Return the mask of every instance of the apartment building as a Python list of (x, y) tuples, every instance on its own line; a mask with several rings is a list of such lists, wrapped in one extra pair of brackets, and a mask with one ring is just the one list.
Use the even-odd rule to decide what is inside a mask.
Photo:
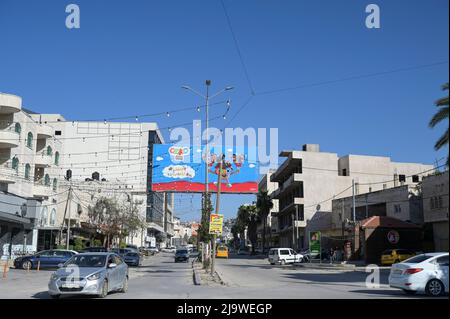
[(423, 176), (429, 174), (434, 166), (416, 163), (400, 163), (391, 161), (390, 157), (356, 155), (347, 155), (340, 158), (337, 153), (321, 152), (318, 144), (305, 144), (301, 150), (292, 150), (282, 151), (279, 156), (286, 159), (272, 175), (270, 181), (279, 183), (278, 189), (272, 193), (272, 198), (279, 200), (278, 222), (279, 226), (279, 245), (300, 249), (307, 246), (307, 236), (312, 227), (323, 220), (320, 216), (325, 212), (332, 212), (332, 199), (352, 196), (353, 182), (356, 195), (404, 185), (416, 185), (422, 180)]
[(434, 244), (434, 251), (449, 251), (449, 171), (446, 172), (428, 176), (425, 177), (422, 182), (422, 191), (424, 214), (424, 222), (432, 225)]
[[(8, 249), (23, 249), (26, 235), (27, 249), (34, 251), (53, 247), (58, 243), (65, 242), (67, 225), (71, 226), (71, 239), (79, 237), (85, 239), (90, 237), (95, 230), (89, 229), (89, 214), (88, 207), (95, 205), (96, 200), (101, 197), (113, 197), (122, 205), (129, 205), (138, 209), (139, 213), (147, 223), (147, 229), (131, 234), (128, 238), (129, 243), (137, 245), (147, 245), (162, 234), (172, 233), (170, 222), (174, 213), (173, 194), (156, 193), (151, 191), (152, 173), (152, 144), (164, 142), (156, 123), (125, 123), (101, 121), (69, 121), (59, 114), (39, 114), (22, 108), (22, 101), (20, 97), (8, 94), (0, 94), (0, 245)], [(13, 209), (27, 206), (21, 210), (25, 212), (23, 217)]]
[[(266, 236), (265, 241), (265, 247), (274, 247), (278, 246), (278, 220), (277, 216), (278, 210), (278, 199), (272, 199), (273, 207), (270, 211), (270, 213), (267, 217), (266, 222), (265, 232)], [(278, 187), (278, 182), (271, 182), (271, 175), (275, 172), (271, 170), (266, 174), (262, 177), (258, 184), (258, 189), (261, 191), (267, 191), (270, 197)], [(264, 222), (259, 220), (257, 227), (257, 249), (263, 250)]]
[(22, 98), (9, 94), (0, 94), (0, 254), (6, 256), (17, 251), (35, 251), (38, 246), (43, 246), (48, 236), (52, 236), (57, 228), (56, 218), (57, 212), (57, 206), (61, 190), (58, 177), (62, 145), (60, 141), (53, 139), (53, 131), (52, 127), (35, 120), (32, 112), (22, 107)]

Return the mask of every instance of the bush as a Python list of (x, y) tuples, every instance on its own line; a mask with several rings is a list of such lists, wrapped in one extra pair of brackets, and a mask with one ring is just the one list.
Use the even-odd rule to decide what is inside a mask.
[(126, 248), (126, 243), (125, 242), (121, 242), (119, 246), (119, 248), (124, 249), (122, 248)]
[(76, 238), (74, 241), (74, 244), (73, 249), (76, 251), (80, 251), (84, 249), (85, 247), (82, 240), (80, 238)]
[(103, 244), (101, 240), (97, 239), (96, 238), (93, 242), (93, 246), (95, 247), (99, 247), (104, 245)]

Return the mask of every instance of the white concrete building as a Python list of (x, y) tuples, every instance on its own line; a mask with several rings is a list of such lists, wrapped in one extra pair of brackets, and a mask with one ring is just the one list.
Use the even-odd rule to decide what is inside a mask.
[[(156, 123), (130, 123), (85, 121), (87, 122), (69, 121), (59, 114), (38, 114), (22, 108), (22, 101), (20, 97), (8, 94), (0, 94), (0, 189), (2, 201), (0, 205), (0, 247), (10, 243), (23, 246), (25, 233), (29, 238), (27, 242), (28, 250), (38, 250), (52, 248), (57, 244), (56, 237), (64, 238), (69, 218), (72, 231), (72, 239), (78, 236), (86, 239), (90, 236), (88, 206), (93, 206), (99, 197), (115, 197), (121, 205), (133, 205), (137, 206), (141, 216), (147, 223), (147, 229), (129, 235), (127, 239), (131, 245), (147, 245), (161, 234), (173, 234), (171, 220), (174, 213), (173, 200), (174, 194), (155, 193), (151, 191), (153, 144), (164, 142)], [(27, 215), (10, 217), (12, 211), (17, 216), (15, 208), (28, 205)], [(70, 181), (66, 178), (69, 171), (71, 176)], [(69, 187), (72, 193), (69, 198)]]
[(280, 246), (288, 246), (298, 249), (306, 246), (308, 229), (308, 221), (312, 220), (314, 215), (324, 211), (329, 213), (332, 209), (332, 199), (346, 197), (352, 195), (352, 181), (355, 181), (355, 194), (361, 194), (403, 185), (416, 185), (422, 178), (433, 170), (433, 166), (424, 164), (392, 162), (389, 157), (350, 155), (339, 157), (337, 153), (320, 152), (319, 145), (313, 144), (306, 144), (301, 151), (282, 151), (279, 156), (287, 158), (272, 175), (270, 181), (279, 183), (279, 188), (272, 194), (272, 198), (279, 200), (279, 211), (278, 215)]

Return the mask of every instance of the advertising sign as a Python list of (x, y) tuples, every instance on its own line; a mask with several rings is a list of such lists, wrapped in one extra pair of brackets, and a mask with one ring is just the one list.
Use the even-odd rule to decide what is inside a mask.
[[(218, 149), (213, 147), (209, 150), (209, 154), (206, 156), (204, 146), (193, 147), (193, 146), (188, 147), (171, 145), (155, 144), (153, 147), (153, 160), (152, 191), (157, 191), (165, 192), (169, 191), (178, 192), (205, 192), (205, 182), (206, 164), (208, 169), (208, 187), (210, 192), (217, 192), (218, 180), (220, 174), (221, 192), (226, 193), (258, 193), (258, 188), (259, 166), (256, 160), (256, 156), (249, 156), (249, 151), (246, 147), (241, 151), (237, 151), (233, 148), (221, 147)], [(223, 153), (225, 155), (224, 164), (221, 172), (219, 172)], [(256, 150), (251, 149), (251, 154), (256, 154)]]
[(321, 253), (321, 235), (320, 231), (312, 231), (314, 232), (309, 232), (309, 247), (311, 255), (317, 255)]
[(211, 214), (210, 216), (209, 233), (212, 234), (218, 234), (218, 235), (222, 234), (222, 230), (224, 215), (220, 214)]

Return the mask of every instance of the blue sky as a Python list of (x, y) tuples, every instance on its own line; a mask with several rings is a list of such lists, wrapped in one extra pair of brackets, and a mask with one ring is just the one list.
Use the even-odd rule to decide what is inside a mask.
[[(181, 85), (188, 84), (202, 91), (205, 78), (213, 81), (212, 91), (216, 91), (227, 85), (234, 85), (235, 91), (222, 97), (232, 99), (231, 117), (250, 95), (250, 90), (219, 0), (176, 1), (172, 0), (145, 1), (63, 0), (36, 1), (0, 0), (0, 91), (17, 94), (23, 97), (25, 106), (42, 113), (61, 113), (68, 119), (104, 118), (158, 112), (202, 103), (198, 97), (180, 89)], [(254, 89), (257, 93), (282, 88), (336, 80), (349, 77), (447, 61), (449, 56), (448, 29), (448, 0), (346, 1), (326, 1), (224, 0)], [(426, 124), (436, 109), (432, 103), (443, 94), (439, 87), (448, 80), (448, 64), (310, 87), (267, 95), (256, 95), (231, 123), (232, 127), (278, 127), (280, 149), (299, 149), (303, 143), (320, 143), (322, 150), (344, 154), (389, 155), (393, 160), (430, 163), (446, 155), (447, 150), (436, 153), (433, 149), (434, 142), (444, 131), (443, 125), (431, 131)], [(182, 219), (198, 218), (198, 198), (184, 195), (177, 200)], [(65, 7), (70, 3), (79, 4), (81, 11), (81, 30), (70, 30), (65, 27)], [(196, 112), (182, 112), (170, 117), (147, 118), (163, 127), (187, 122), (200, 117)], [(366, 29), (365, 24), (365, 7), (370, 3), (379, 4), (381, 11), (381, 29)], [(252, 196), (226, 195), (222, 212), (231, 217), (241, 203), (254, 200)], [(223, 113), (223, 106), (212, 109), (213, 116)], [(227, 121), (220, 120), (210, 124), (222, 127)]]

